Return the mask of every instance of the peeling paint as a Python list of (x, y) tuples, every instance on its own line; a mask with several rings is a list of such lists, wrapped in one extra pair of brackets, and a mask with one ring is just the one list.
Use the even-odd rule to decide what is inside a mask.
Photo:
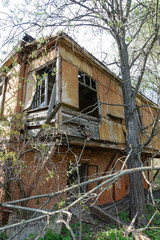
[(101, 122), (100, 126), (99, 124), (99, 129), (100, 139), (103, 140), (109, 141), (117, 143), (125, 143), (125, 137), (123, 129), (121, 124), (116, 123), (105, 119), (104, 118)]
[(63, 60), (62, 63), (62, 103), (67, 104), (73, 107), (78, 108), (79, 106), (79, 102), (78, 97), (79, 99), (78, 86), (78, 69), (69, 63)]

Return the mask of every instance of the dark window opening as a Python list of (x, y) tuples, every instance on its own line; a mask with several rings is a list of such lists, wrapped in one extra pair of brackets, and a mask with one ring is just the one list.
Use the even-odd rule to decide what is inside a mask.
[(96, 81), (92, 79), (92, 78), (85, 74), (81, 72), (80, 71), (78, 75), (79, 83), (79, 111), (89, 115), (91, 116), (98, 117), (98, 106), (97, 101), (98, 103), (97, 96), (97, 86)]
[(90, 86), (90, 79), (86, 74), (85, 76), (85, 84), (88, 86)]
[(50, 100), (52, 92), (52, 90), (56, 80), (56, 71), (55, 64), (52, 65), (47, 67), (39, 71), (38, 70), (36, 74), (37, 82), (36, 91), (34, 97), (32, 105), (32, 109), (39, 107), (45, 107), (49, 105)]
[[(78, 179), (78, 175), (80, 177), (80, 181), (81, 183), (87, 181), (88, 179), (88, 163), (79, 164), (81, 165), (77, 168), (74, 163), (70, 163), (68, 166), (67, 177), (67, 186), (71, 187), (79, 183)], [(79, 193), (79, 189), (77, 188), (74, 189), (68, 192), (67, 197), (68, 199), (72, 200), (76, 199), (76, 197)], [(85, 185), (81, 187), (80, 190), (81, 193), (86, 193), (87, 191), (87, 185)]]
[(91, 87), (94, 89), (96, 89), (96, 83), (92, 78), (91, 83)]

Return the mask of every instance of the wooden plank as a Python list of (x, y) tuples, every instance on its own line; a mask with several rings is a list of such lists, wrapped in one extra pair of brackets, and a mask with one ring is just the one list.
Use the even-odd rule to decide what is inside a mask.
[(102, 110), (100, 102), (100, 99), (98, 99), (98, 114), (100, 118), (102, 115)]
[(82, 118), (84, 117), (79, 115), (75, 116), (71, 114), (67, 114), (62, 112), (62, 119), (63, 121), (67, 121), (75, 123), (82, 125), (84, 124), (89, 125), (94, 125), (98, 126), (99, 122), (93, 121), (92, 121), (88, 119)]
[[(33, 128), (35, 127), (31, 128), (30, 128), (26, 130), (27, 135), (34, 137), (37, 137), (38, 138), (40, 134), (40, 132), (41, 134), (43, 130), (39, 127), (35, 128), (37, 127)], [(50, 136), (55, 133), (55, 132), (51, 126), (50, 135)]]
[(78, 129), (76, 125), (70, 124), (63, 124), (62, 128), (63, 132), (64, 132), (69, 136), (82, 137), (81, 133)]
[[(125, 144), (124, 146), (122, 145), (118, 145), (113, 143), (109, 143), (105, 142), (106, 143), (96, 140), (98, 141), (90, 140), (86, 142), (86, 147), (95, 147), (107, 149), (115, 149), (123, 151), (125, 151)], [(82, 138), (75, 137), (69, 136), (69, 139), (70, 145), (75, 146), (83, 146), (84, 144), (84, 139)], [(67, 142), (65, 136), (62, 141), (62, 143), (67, 145)]]
[[(58, 103), (53, 110), (51, 114), (48, 119), (45, 118), (44, 120), (40, 119), (36, 121), (32, 118), (32, 121), (26, 123), (27, 127), (37, 127), (43, 125), (41, 124), (45, 124), (54, 123), (56, 121), (54, 117), (53, 119), (53, 117), (59, 109), (61, 105), (61, 103)], [(39, 128), (35, 129), (28, 129), (27, 132), (28, 134), (34, 137), (38, 137), (39, 135), (43, 130)]]
[[(98, 140), (99, 138), (99, 136), (98, 127), (94, 126), (93, 127), (89, 126), (79, 126), (78, 128), (77, 124), (72, 123), (68, 122), (70, 123), (63, 124), (62, 128), (64, 133), (65, 132), (66, 132), (68, 136), (72, 136), (84, 138), (88, 137), (93, 139)], [(87, 134), (88, 132), (88, 136)]]
[(62, 103), (66, 104), (75, 108), (79, 108), (79, 91), (78, 85), (79, 87), (78, 80), (78, 68), (68, 62), (64, 60), (62, 60), (62, 75), (61, 73), (62, 82), (61, 80), (62, 86)]
[(53, 117), (57, 112), (61, 106), (61, 103), (57, 103), (55, 107), (52, 111), (52, 112), (48, 118), (46, 119), (45, 123), (48, 124), (50, 123)]
[(27, 122), (26, 125), (27, 127), (34, 126), (39, 126), (44, 124), (45, 122), (45, 120), (41, 120), (39, 121), (35, 121)]
[(51, 114), (56, 101), (56, 84), (54, 83), (53, 87), (50, 101), (47, 114), (47, 118), (49, 118)]
[[(97, 120), (97, 118), (83, 115), (81, 117), (80, 113), (77, 112), (69, 109), (63, 108), (62, 113), (62, 121), (64, 122), (63, 126), (64, 130), (66, 130), (70, 132), (71, 136), (78, 136), (85, 137), (89, 137), (96, 140), (99, 140), (99, 130), (98, 126), (99, 124), (99, 120)], [(74, 128), (74, 132), (73, 129), (70, 129), (71, 127)], [(86, 135), (86, 133), (89, 133), (89, 135)], [(78, 126), (78, 130), (77, 128)], [(75, 133), (77, 134), (74, 134)]]
[(100, 208), (97, 206), (91, 206), (90, 209), (92, 213), (104, 221), (108, 223), (110, 223), (110, 222), (117, 225), (117, 226), (124, 227), (124, 224), (116, 218), (108, 214)]
[(28, 113), (27, 117), (26, 115), (27, 120), (29, 120), (34, 118), (43, 117), (41, 118), (46, 118), (47, 114), (47, 111), (49, 110), (45, 110), (41, 111), (40, 108), (38, 112), (37, 111), (33, 113)]
[(106, 168), (103, 174), (102, 175), (102, 176), (106, 175), (106, 173), (110, 168), (113, 163), (114, 163), (117, 158), (119, 154), (119, 152), (117, 153), (116, 151), (112, 156), (109, 162), (106, 167)]
[(100, 122), (99, 118), (91, 116), (84, 114), (81, 113), (70, 109), (63, 106), (62, 109), (62, 114), (67, 114), (69, 116), (73, 116), (71, 117), (76, 116), (77, 116), (77, 119), (86, 120), (86, 121), (95, 122), (93, 123), (97, 122), (99, 125), (99, 120)]
[(58, 47), (57, 57), (56, 66), (57, 71), (56, 74), (56, 100), (57, 102), (61, 102), (61, 95), (62, 85), (61, 87), (62, 81), (61, 77), (62, 73), (61, 75), (62, 65), (61, 67), (62, 63), (62, 60), (60, 50)]
[(42, 116), (32, 117), (26, 118), (27, 122), (29, 122), (33, 121), (42, 120), (46, 119), (46, 115), (44, 115)]
[[(45, 118), (44, 120), (34, 121), (27, 122), (26, 125), (28, 127), (40, 126), (44, 124), (45, 124)], [(53, 122), (51, 123), (55, 122), (55, 119), (53, 119), (49, 122)]]
[(104, 117), (103, 120), (99, 125), (99, 130), (100, 138), (102, 141), (106, 141), (113, 142), (119, 144), (124, 144), (126, 140), (126, 138), (124, 132), (122, 128), (122, 124), (114, 122), (115, 121), (105, 119)]

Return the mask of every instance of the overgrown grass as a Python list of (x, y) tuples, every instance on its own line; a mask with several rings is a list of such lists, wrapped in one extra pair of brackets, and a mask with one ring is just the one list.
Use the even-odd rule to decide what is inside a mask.
[(6, 233), (0, 233), (0, 240), (3, 240), (7, 239)]
[[(113, 225), (108, 225), (97, 219), (95, 225), (92, 223), (83, 223), (82, 226), (82, 240), (132, 240), (133, 238), (131, 234), (128, 238), (125, 235), (124, 230)], [(155, 210), (155, 209), (151, 204), (146, 207), (148, 222), (156, 211), (156, 214), (153, 219), (150, 223), (148, 227), (144, 232), (145, 234), (153, 240), (159, 240), (160, 238), (160, 217), (159, 212)], [(63, 227), (61, 235), (53, 234), (52, 230), (49, 229), (43, 238), (41, 237), (40, 236), (39, 240), (72, 240), (72, 238), (69, 230), (65, 227)], [(76, 239), (79, 239), (79, 222), (73, 222), (75, 223), (70, 225), (74, 233)], [(123, 211), (119, 213), (119, 215), (120, 219), (124, 221), (125, 223), (129, 223), (130, 222), (127, 210), (126, 212)], [(5, 240), (7, 239), (5, 233), (0, 233), (0, 240)], [(156, 206), (159, 211), (160, 209), (160, 200), (156, 200)], [(29, 239), (26, 240), (34, 240), (36, 236), (32, 234), (30, 234)]]
[(159, 215), (160, 207), (160, 200), (156, 199), (158, 200), (155, 200), (156, 204), (156, 206), (159, 211), (156, 211), (155, 207), (154, 207), (150, 205), (147, 206), (147, 217), (149, 222), (154, 213), (156, 213), (156, 214), (150, 224), (148, 229), (143, 232), (152, 239), (155, 240), (159, 240), (160, 238), (160, 213)]
[[(147, 205), (146, 209), (148, 222), (149, 222), (155, 212), (156, 214), (153, 219), (149, 224), (148, 228), (144, 231), (145, 234), (153, 240), (159, 240), (160, 238), (160, 213), (159, 215), (160, 208), (160, 200), (158, 199), (156, 200), (155, 201), (156, 205), (155, 203), (156, 208), (151, 205)], [(123, 211), (119, 213), (119, 217), (126, 223), (128, 223), (130, 222), (128, 214), (128, 212), (123, 212)], [(156, 209), (157, 208), (159, 211), (156, 211)]]
[[(82, 239), (85, 240), (89, 240), (93, 239), (98, 240), (107, 240), (105, 239), (114, 240), (131, 240), (134, 238), (130, 237), (126, 237), (125, 238), (123, 229), (114, 228), (108, 227), (105, 229), (98, 229), (100, 230), (96, 233), (92, 230), (94, 229), (90, 229), (90, 227), (86, 228), (86, 224), (83, 224), (82, 227)], [(62, 233), (63, 234), (57, 235), (58, 234), (53, 234), (51, 230), (50, 230), (45, 234), (44, 238), (39, 238), (39, 240), (53, 240), (51, 239), (58, 240), (72, 240), (71, 234), (70, 234), (69, 230), (64, 227)], [(78, 223), (71, 226), (74, 232), (76, 239), (80, 239), (78, 237), (78, 233), (79, 225)]]
[(132, 236), (128, 237), (125, 236), (124, 233), (123, 229), (119, 228), (121, 229), (115, 228), (115, 229), (113, 228), (111, 229), (106, 229), (106, 231), (102, 231), (97, 233), (97, 237), (94, 239), (99, 240), (106, 240), (106, 239), (110, 240), (108, 239), (113, 240), (132, 240), (133, 238)]

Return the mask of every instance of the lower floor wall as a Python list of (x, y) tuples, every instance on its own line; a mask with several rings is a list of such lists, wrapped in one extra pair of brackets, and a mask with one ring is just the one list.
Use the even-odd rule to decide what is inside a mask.
[[(89, 163), (88, 173), (89, 177), (95, 176), (95, 168), (92, 166), (97, 166), (98, 170), (98, 175), (99, 177), (113, 173), (121, 169), (123, 163), (122, 161), (123, 155), (120, 151), (114, 150), (116, 151), (97, 149), (98, 150), (94, 149), (96, 150), (91, 151), (91, 160)], [(97, 191), (98, 196), (97, 199), (97, 204), (101, 205), (109, 203), (113, 201), (117, 201), (121, 199), (129, 193), (129, 189), (128, 187), (129, 183), (128, 176), (125, 175), (120, 178), (114, 183), (113, 184), (109, 183), (109, 185), (105, 185)], [(88, 189), (89, 190), (95, 187), (96, 183), (92, 184), (89, 184)], [(103, 182), (98, 182), (99, 185)]]
[[(68, 203), (74, 200), (79, 191), (83, 194), (98, 186), (103, 182), (92, 183), (78, 190), (71, 191), (67, 193), (62, 193), (66, 186), (72, 186), (78, 183), (77, 178), (78, 176), (81, 182), (109, 174), (121, 170), (125, 157), (124, 153), (118, 150), (103, 149), (95, 148), (86, 148), (83, 152), (82, 148), (76, 147), (56, 147), (54, 152), (46, 159), (41, 151), (31, 151), (24, 154), (20, 171), (20, 181), (14, 181), (10, 182), (10, 199), (5, 199), (5, 201), (19, 199), (32, 196), (53, 193), (59, 191), (63, 191), (58, 197), (50, 198), (40, 198), (26, 202), (23, 202), (22, 206), (34, 207), (34, 208), (57, 209), (64, 206), (67, 199)], [(107, 204), (113, 201), (117, 201), (129, 194), (129, 179), (126, 174), (118, 179), (115, 183), (103, 186), (103, 187), (95, 191), (96, 195), (92, 198), (89, 199), (89, 204), (94, 202), (99, 205)], [(147, 189), (147, 185), (145, 182), (145, 186)]]

